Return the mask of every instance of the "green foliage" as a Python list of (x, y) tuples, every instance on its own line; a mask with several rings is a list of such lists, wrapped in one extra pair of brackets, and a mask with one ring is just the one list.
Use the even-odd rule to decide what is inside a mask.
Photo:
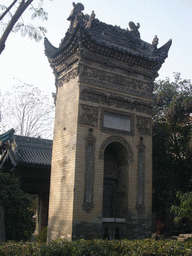
[(156, 99), (153, 116), (153, 210), (157, 211), (168, 208), (176, 202), (175, 192), (178, 191), (186, 192), (191, 190), (192, 184), (192, 176), (191, 172), (192, 160), (191, 142), (192, 120), (190, 115), (192, 112), (192, 83), (188, 80), (183, 80), (180, 78), (180, 74), (176, 73), (174, 82), (170, 82), (169, 79), (160, 81), (154, 86)]
[(32, 219), (33, 212), (29, 211), (29, 207), (31, 206), (31, 202), (27, 194), (23, 193), (23, 192), (20, 188), (19, 183), (16, 179), (12, 178), (8, 173), (0, 173), (0, 201), (4, 209), (4, 215), (5, 229), (6, 239), (9, 240), (16, 240), (14, 241), (26, 240), (31, 237), (32, 233), (34, 229), (34, 223)]
[(135, 240), (131, 241), (127, 240), (115, 240), (111, 241), (95, 240), (81, 240), (70, 242), (63, 240), (55, 241), (47, 245), (46, 244), (28, 243), (30, 242), (24, 243), (23, 242), (17, 243), (12, 242), (4, 243), (0, 244), (0, 255), (5, 256), (5, 255), (22, 256), (26, 255), (37, 256), (45, 255), (48, 256), (88, 256), (92, 255), (97, 256), (112, 255), (110, 256), (129, 255), (133, 256), (164, 255), (170, 256), (172, 255), (176, 256), (183, 255), (187, 256), (192, 254), (192, 242), (189, 240), (185, 242), (180, 242), (172, 240), (160, 240), (156, 241), (151, 239), (146, 239), (144, 240)]
[(187, 192), (183, 194), (184, 193), (180, 192), (181, 191), (177, 192), (176, 196), (180, 203), (179, 206), (173, 206), (172, 205), (171, 210), (176, 216), (174, 219), (174, 220), (177, 224), (182, 218), (186, 218), (192, 221), (192, 192)]
[[(24, 36), (28, 35), (29, 38), (34, 39), (35, 39), (35, 41), (39, 42), (47, 32), (46, 28), (41, 26), (36, 27), (33, 25), (29, 24), (25, 24), (24, 20), (21, 15), (22, 13), (17, 14), (19, 8), (23, 8), (25, 4), (27, 5), (27, 3), (23, 3), (19, 2), (18, 4), (14, 3), (16, 1), (12, 1), (12, 3), (10, 3), (10, 6), (5, 6), (0, 4), (0, 31), (2, 35), (8, 26), (9, 23), (14, 23), (15, 19), (15, 16), (18, 20), (18, 21), (13, 27), (12, 32), (16, 32), (20, 31), (22, 36)], [(41, 18), (42, 21), (48, 20), (48, 14), (43, 8), (43, 2), (45, 1), (39, 0), (38, 4), (35, 8), (32, 4), (33, 0), (31, 1), (29, 0), (25, 2), (31, 2), (30, 7), (23, 11), (23, 12), (27, 12), (27, 10), (30, 10), (29, 16), (31, 16), (31, 19), (38, 18), (36, 17)]]
[(45, 229), (44, 227), (38, 236), (37, 236), (35, 241), (38, 243), (45, 243), (47, 240), (47, 227), (45, 227)]

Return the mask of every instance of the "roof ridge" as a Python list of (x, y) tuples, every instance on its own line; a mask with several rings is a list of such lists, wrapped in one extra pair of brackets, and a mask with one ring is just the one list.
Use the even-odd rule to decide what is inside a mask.
[[(154, 71), (158, 71), (167, 56), (170, 47), (170, 43), (158, 48), (157, 49), (158, 40), (156, 35), (151, 44), (140, 39), (140, 35), (139, 31), (140, 25), (139, 23), (135, 24), (132, 20), (128, 23), (130, 29), (121, 28), (120, 26), (108, 24), (95, 18), (94, 11), (90, 16), (82, 13), (84, 6), (80, 3), (76, 4), (73, 4), (73, 9), (68, 19), (70, 21), (70, 25), (58, 48), (56, 48), (49, 42), (47, 38), (44, 41), (45, 49), (45, 53), (48, 58), (55, 73), (57, 73), (58, 66), (64, 61), (80, 49), (81, 44), (85, 49), (103, 55), (108, 51), (109, 52), (108, 56), (115, 59), (118, 54), (118, 59), (121, 59), (126, 62), (130, 62), (129, 57), (134, 57), (137, 63), (137, 57), (142, 58), (142, 60), (146, 61), (145, 67), (149, 69), (153, 69)], [(105, 47), (105, 51), (99, 51), (100, 47)], [(136, 65), (140, 65), (143, 67), (144, 63), (140, 62)], [(111, 53), (112, 50), (114, 54)]]

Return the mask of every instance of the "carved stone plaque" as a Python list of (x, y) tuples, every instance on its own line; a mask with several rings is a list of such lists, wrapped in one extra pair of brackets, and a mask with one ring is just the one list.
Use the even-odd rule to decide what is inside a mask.
[(136, 126), (138, 130), (139, 134), (144, 135), (151, 135), (151, 119), (146, 117), (137, 116), (137, 121)]
[(121, 134), (133, 135), (134, 133), (134, 115), (129, 113), (125, 113), (121, 111), (113, 110), (113, 111), (106, 109), (101, 109), (101, 119), (100, 123), (101, 127), (101, 130), (108, 132), (123, 133)]
[(138, 211), (142, 211), (140, 210), (144, 209), (144, 185), (145, 167), (145, 145), (143, 143), (143, 139), (141, 136), (140, 141), (141, 142), (137, 145), (138, 151), (138, 180), (137, 197), (137, 203), (136, 208)]
[(95, 153), (95, 142), (96, 140), (92, 133), (92, 129), (91, 128), (88, 135), (85, 139), (86, 147), (86, 168), (85, 183), (84, 202), (82, 206), (85, 211), (89, 213), (94, 206), (93, 203), (93, 193), (94, 175), (94, 171)]
[(144, 151), (142, 150), (141, 149), (138, 153), (138, 202), (137, 202), (139, 206), (143, 206), (143, 198), (144, 194), (143, 196), (144, 188)]
[(85, 196), (85, 202), (88, 203), (92, 203), (92, 191), (93, 181), (94, 163), (94, 146), (93, 142), (88, 142), (87, 145), (87, 158), (86, 160), (87, 164), (86, 173), (86, 179)]
[(104, 127), (108, 128), (121, 130), (126, 131), (131, 131), (131, 119), (128, 117), (117, 115), (116, 115), (109, 113), (104, 113)]
[(81, 104), (80, 107), (80, 112), (79, 123), (82, 124), (86, 125), (95, 126), (95, 127), (97, 126), (98, 118), (98, 108), (86, 105)]

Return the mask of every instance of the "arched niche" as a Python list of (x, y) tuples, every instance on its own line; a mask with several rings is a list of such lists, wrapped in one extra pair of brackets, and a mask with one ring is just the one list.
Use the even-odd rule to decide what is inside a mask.
[(122, 144), (126, 149), (128, 154), (127, 155), (127, 159), (128, 163), (132, 163), (134, 161), (133, 154), (131, 147), (127, 141), (123, 138), (119, 136), (111, 136), (105, 140), (102, 144), (99, 151), (99, 159), (103, 159), (104, 161), (104, 153), (105, 149), (110, 143), (114, 142), (118, 142)]
[(127, 158), (128, 160), (128, 154), (127, 150), (123, 144), (119, 142), (112, 142), (105, 147), (104, 156), (104, 165), (103, 188), (103, 205), (102, 218), (126, 218), (126, 216), (128, 209), (128, 163)]

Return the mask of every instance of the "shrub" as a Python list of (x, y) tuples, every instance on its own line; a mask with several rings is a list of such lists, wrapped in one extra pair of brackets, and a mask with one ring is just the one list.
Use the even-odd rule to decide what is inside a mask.
[(14, 241), (26, 240), (31, 237), (32, 233), (34, 229), (34, 224), (32, 220), (32, 213), (29, 209), (31, 202), (27, 194), (24, 193), (20, 188), (18, 180), (13, 178), (7, 173), (0, 173), (0, 201), (4, 209), (4, 215), (5, 231), (6, 239), (9, 240), (16, 240)]
[(45, 243), (47, 240), (47, 227), (45, 227), (45, 229), (44, 227), (38, 236), (37, 236), (35, 241), (38, 243)]
[[(174, 219), (175, 222), (177, 223), (184, 218), (186, 218), (192, 221), (192, 192), (187, 192), (183, 194), (182, 192), (178, 191), (176, 195), (177, 199), (180, 201), (180, 205), (178, 206), (173, 206), (171, 207), (171, 211), (176, 215)], [(192, 225), (190, 225), (191, 227), (190, 227), (192, 231), (192, 226)]]
[(92, 255), (97, 256), (120, 256), (129, 256), (127, 255), (136, 256), (148, 256), (152, 255), (161, 256), (163, 255), (170, 256), (172, 255), (177, 256), (183, 255), (188, 256), (192, 256), (192, 241), (181, 242), (174, 240), (160, 240), (156, 241), (152, 239), (147, 239), (143, 240), (135, 240), (131, 241), (127, 240), (115, 240), (111, 241), (95, 240), (81, 240), (70, 242), (63, 240), (54, 241), (47, 245), (45, 244), (39, 244), (35, 242), (21, 242), (17, 243), (13, 242), (4, 243), (0, 243), (0, 255), (3, 256), (24, 256), (26, 255), (35, 256), (88, 256)]

